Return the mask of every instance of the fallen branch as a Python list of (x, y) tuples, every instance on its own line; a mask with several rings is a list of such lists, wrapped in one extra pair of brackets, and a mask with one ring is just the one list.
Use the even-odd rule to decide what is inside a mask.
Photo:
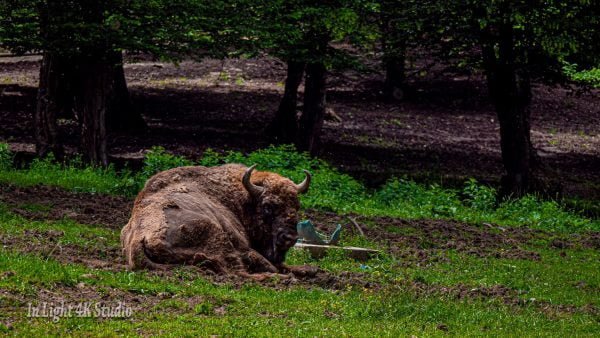
[(349, 216), (348, 217), (348, 218), (354, 225), (362, 237), (366, 237), (364, 233), (364, 232), (360, 226), (356, 221), (356, 220)]

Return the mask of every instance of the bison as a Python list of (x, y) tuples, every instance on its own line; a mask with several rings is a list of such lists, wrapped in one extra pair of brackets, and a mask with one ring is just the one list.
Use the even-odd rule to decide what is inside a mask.
[(163, 269), (178, 265), (191, 265), (222, 274), (252, 275), (256, 274), (290, 272), (283, 263), (286, 252), (296, 243), (299, 202), (298, 195), (308, 191), (311, 175), (305, 169), (306, 177), (302, 183), (296, 184), (290, 180), (275, 173), (258, 171), (253, 173), (256, 166), (246, 167), (237, 163), (214, 167), (190, 166), (176, 168), (161, 172), (150, 178), (136, 198), (130, 220), (120, 233), (123, 250), (129, 269)]

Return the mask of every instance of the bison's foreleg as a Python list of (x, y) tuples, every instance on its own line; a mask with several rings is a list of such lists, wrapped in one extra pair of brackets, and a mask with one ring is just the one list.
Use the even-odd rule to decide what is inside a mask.
[(256, 251), (251, 249), (245, 253), (242, 257), (243, 262), (247, 268), (248, 272), (253, 273), (267, 272), (276, 273), (280, 271), (269, 261), (266, 258)]
[(307, 265), (297, 266), (290, 266), (283, 264), (279, 265), (279, 267), (280, 273), (291, 273), (295, 276), (300, 277), (314, 277), (318, 272), (318, 268), (311, 266)]
[(211, 258), (201, 252), (194, 253), (193, 259), (191, 263), (196, 266), (202, 269), (206, 269), (218, 274), (225, 273), (227, 272), (227, 270), (220, 261)]
[(286, 280), (292, 278), (292, 276), (287, 274), (275, 273), (268, 272), (258, 273), (254, 273), (238, 272), (237, 275), (243, 278), (247, 278), (252, 279), (258, 282), (262, 282), (266, 280), (271, 279)]

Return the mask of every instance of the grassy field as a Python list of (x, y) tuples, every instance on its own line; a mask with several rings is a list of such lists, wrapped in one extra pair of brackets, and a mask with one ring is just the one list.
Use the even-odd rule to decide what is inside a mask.
[[(298, 180), (303, 176), (299, 168), (310, 168), (314, 173), (312, 192), (302, 199), (304, 216), (330, 227), (350, 213), (365, 227), (366, 239), (348, 229), (343, 231), (343, 243), (381, 249), (381, 255), (360, 263), (335, 250), (318, 261), (301, 251), (291, 251), (286, 261), (291, 264), (309, 264), (323, 269), (315, 278), (270, 280), (261, 283), (199, 274), (187, 266), (171, 272), (130, 272), (125, 269), (120, 255), (119, 232), (123, 224), (91, 221), (84, 224), (74, 221), (77, 212), (94, 214), (94, 210), (69, 209), (73, 216), (54, 217), (63, 195), (97, 203), (104, 213), (107, 198), (131, 198), (147, 177), (158, 170), (191, 163), (156, 149), (147, 156), (145, 169), (138, 173), (84, 167), (77, 163), (60, 165), (46, 159), (20, 170), (10, 166), (10, 152), (0, 151), (0, 312), (0, 333), (18, 336), (113, 336), (118, 335), (221, 336), (435, 336), (444, 335), (467, 336), (597, 336), (600, 332), (600, 276), (599, 223), (565, 207), (561, 201), (549, 201), (530, 196), (520, 200), (496, 203), (494, 189), (469, 181), (463, 190), (452, 190), (396, 179), (374, 192), (324, 163), (283, 148), (271, 148), (248, 155), (207, 153), (200, 164), (211, 165), (227, 162), (258, 163), (262, 169), (274, 170)], [(56, 305), (88, 302), (110, 306), (121, 302), (132, 309), (130, 318), (27, 318), (29, 304), (39, 305), (45, 302)], [(14, 186), (52, 185), (61, 188), (32, 204), (11, 196)], [(41, 187), (25, 190), (33, 195)]]

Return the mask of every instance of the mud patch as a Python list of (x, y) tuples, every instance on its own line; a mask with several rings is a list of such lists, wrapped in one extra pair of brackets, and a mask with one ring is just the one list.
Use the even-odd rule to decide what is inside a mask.
[(125, 197), (95, 194), (70, 192), (60, 188), (44, 186), (19, 187), (12, 185), (0, 185), (0, 202), (8, 205), (11, 211), (28, 219), (39, 220), (58, 220), (67, 218), (83, 224), (94, 224), (116, 229), (120, 228), (127, 223), (133, 202)]
[(592, 233), (588, 234), (581, 240), (584, 245), (591, 248), (600, 250), (600, 232), (594, 232), (596, 233)]
[[(442, 250), (452, 250), (481, 257), (540, 260), (539, 254), (523, 248), (536, 238), (547, 238), (547, 232), (525, 228), (507, 227), (507, 228), (486, 224), (479, 226), (447, 220), (405, 220), (386, 217), (357, 217), (362, 225), (363, 230), (367, 238), (386, 245), (392, 253), (406, 261), (424, 261), (429, 260), (432, 252)], [(332, 213), (325, 213), (313, 210), (308, 210), (305, 215), (313, 220), (321, 230), (331, 231), (333, 225), (338, 223), (347, 224), (344, 231), (353, 234), (359, 234), (354, 226), (349, 222), (348, 218)]]
[(147, 314), (147, 309), (155, 306), (163, 299), (155, 295), (142, 295), (108, 287), (97, 287), (81, 282), (74, 286), (58, 285), (52, 289), (42, 288), (36, 291), (34, 295), (26, 295), (5, 291), (0, 291), (0, 299), (4, 300), (0, 305), (0, 310), (4, 314), (3, 323), (9, 330), (13, 329), (17, 322), (24, 320), (34, 320), (46, 322), (50, 325), (53, 321), (53, 317), (44, 317), (32, 319), (26, 318), (29, 306), (41, 308), (45, 305), (46, 309), (65, 306), (65, 311), (54, 320), (65, 320), (68, 316), (66, 310), (69, 306), (73, 307), (70, 312), (70, 316), (75, 317), (80, 316), (90, 318), (96, 321), (108, 320), (112, 318), (101, 318), (108, 315), (107, 309), (121, 307), (120, 313), (113, 311), (113, 315), (115, 314), (126, 319), (124, 308), (130, 308), (130, 317), (134, 320)]

